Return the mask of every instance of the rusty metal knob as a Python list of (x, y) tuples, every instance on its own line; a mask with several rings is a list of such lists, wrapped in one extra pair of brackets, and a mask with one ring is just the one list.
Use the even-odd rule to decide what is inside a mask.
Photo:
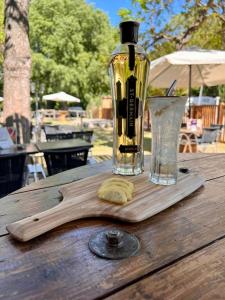
[(136, 255), (140, 248), (140, 244), (137, 237), (127, 232), (115, 229), (111, 230), (104, 230), (100, 232), (96, 233), (90, 238), (89, 243), (89, 249), (95, 254), (100, 257), (110, 259), (120, 259)]
[(123, 234), (121, 231), (115, 230), (111, 230), (107, 232), (106, 233), (105, 235), (109, 246), (117, 247), (121, 244), (122, 240)]

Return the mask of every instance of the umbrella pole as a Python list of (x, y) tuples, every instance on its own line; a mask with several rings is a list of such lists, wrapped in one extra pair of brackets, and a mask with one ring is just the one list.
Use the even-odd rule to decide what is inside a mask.
[(189, 80), (188, 95), (188, 117), (191, 118), (191, 98), (190, 100), (191, 96), (191, 88), (192, 84), (191, 80), (192, 76), (192, 65), (189, 65)]
[(188, 88), (188, 116), (190, 120), (191, 117), (191, 70), (192, 72), (191, 67), (193, 66), (189, 65), (189, 73)]

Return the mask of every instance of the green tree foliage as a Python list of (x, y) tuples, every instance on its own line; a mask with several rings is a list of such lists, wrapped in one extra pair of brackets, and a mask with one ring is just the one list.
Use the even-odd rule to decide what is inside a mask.
[[(213, 15), (208, 16), (204, 23), (204, 26), (200, 26), (196, 31), (192, 33), (191, 37), (188, 42), (185, 46), (188, 47), (195, 47), (207, 49), (222, 49), (221, 28), (221, 21)], [(155, 43), (151, 50), (151, 58), (154, 59), (172, 52), (177, 50), (177, 46), (174, 40), (170, 41), (164, 40), (161, 42)], [(178, 14), (172, 18), (168, 24), (172, 31), (173, 29), (178, 31), (182, 31), (183, 26), (187, 21), (191, 23), (193, 18), (191, 16), (187, 17), (183, 16), (182, 14)]]
[(222, 85), (218, 87), (219, 97), (220, 95), (221, 101), (225, 102), (225, 85)]
[[(197, 0), (193, 1), (187, 0), (132, 0), (134, 8), (133, 10), (120, 9), (120, 16), (124, 19), (134, 18), (144, 23), (142, 37), (144, 47), (149, 50), (151, 59), (155, 59), (159, 57), (180, 49), (184, 47), (189, 47), (196, 46), (200, 48), (225, 50), (225, 0)], [(205, 88), (204, 93), (211, 95), (219, 94), (222, 100), (225, 100), (224, 86), (217, 87)], [(198, 90), (193, 90), (193, 94), (199, 94)], [(154, 93), (153, 89), (150, 93)]]
[(197, 31), (193, 33), (191, 38), (188, 43), (188, 46), (197, 46), (201, 48), (208, 49), (223, 49), (221, 35), (221, 20), (218, 19), (213, 16), (215, 15), (211, 15), (205, 20), (204, 24), (205, 25), (200, 27)]
[[(225, 0), (197, 0), (193, 1), (187, 0), (150, 0), (132, 0), (132, 2), (135, 7), (135, 13), (128, 10), (121, 10), (120, 13), (123, 18), (127, 18), (132, 15), (145, 23), (144, 35), (145, 45), (146, 48), (151, 50), (158, 47), (158, 45), (168, 42), (177, 49), (181, 49), (185, 46), (192, 44), (194, 35), (200, 30), (202, 34), (208, 35), (208, 28), (212, 34), (214, 33), (220, 41), (220, 49), (225, 49)], [(210, 24), (212, 21), (214, 27), (213, 29)], [(207, 40), (210, 41), (210, 40), (207, 36)], [(215, 44), (215, 38), (213, 42)]]
[(84, 0), (31, 0), (29, 19), (30, 17), (30, 40), (32, 51), (32, 65), (32, 80), (39, 84), (44, 83), (46, 87), (45, 92), (57, 92), (61, 90), (80, 98), (84, 107), (89, 103), (96, 103), (100, 99), (101, 95), (109, 93), (109, 81), (107, 73), (107, 66), (110, 54), (115, 46), (115, 29), (110, 26), (107, 16), (101, 11), (95, 8), (91, 5), (86, 4)]

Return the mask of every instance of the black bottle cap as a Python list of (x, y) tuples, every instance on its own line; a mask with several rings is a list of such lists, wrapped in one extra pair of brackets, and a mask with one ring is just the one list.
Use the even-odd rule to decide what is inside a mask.
[(132, 43), (136, 44), (138, 41), (138, 35), (139, 23), (134, 21), (123, 21), (125, 22), (121, 22), (119, 26), (120, 26), (120, 36), (121, 42), (122, 44), (127, 43)]

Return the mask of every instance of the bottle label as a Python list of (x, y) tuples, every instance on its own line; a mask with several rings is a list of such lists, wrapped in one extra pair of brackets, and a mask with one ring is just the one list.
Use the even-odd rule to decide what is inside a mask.
[[(117, 101), (117, 118), (127, 118), (127, 99), (125, 98), (121, 99), (123, 100)], [(140, 99), (137, 97), (135, 101), (135, 118), (137, 119), (138, 117), (143, 115), (142, 110), (142, 102), (138, 100)]]
[(121, 144), (119, 148), (120, 153), (135, 153), (140, 152), (140, 145), (123, 145)]
[(127, 129), (126, 135), (131, 139), (136, 135), (135, 132), (135, 126), (136, 108), (136, 82), (137, 78), (132, 75), (127, 79), (127, 127), (126, 125)]
[(118, 101), (117, 102), (117, 114), (118, 118), (126, 118), (127, 116), (127, 101), (124, 97), (122, 100)]

